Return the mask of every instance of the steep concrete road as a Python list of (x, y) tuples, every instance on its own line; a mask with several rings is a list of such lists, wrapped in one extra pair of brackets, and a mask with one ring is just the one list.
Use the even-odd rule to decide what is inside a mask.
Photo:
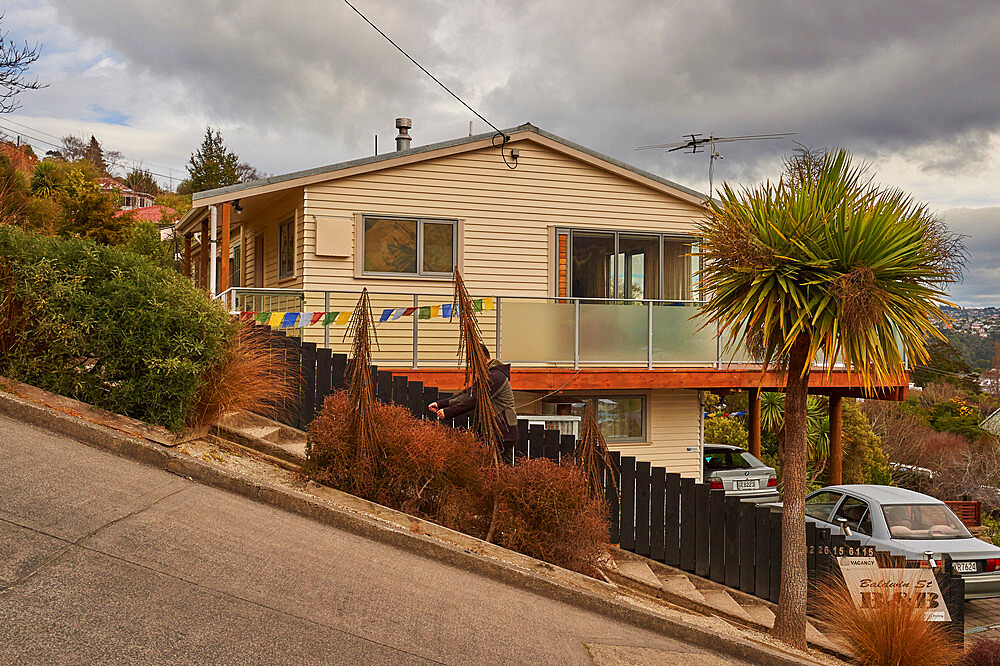
[(609, 663), (712, 664), (731, 663), (680, 642), (384, 545), (100, 451), (66, 438), (0, 416), (0, 663), (319, 663), (574, 664)]

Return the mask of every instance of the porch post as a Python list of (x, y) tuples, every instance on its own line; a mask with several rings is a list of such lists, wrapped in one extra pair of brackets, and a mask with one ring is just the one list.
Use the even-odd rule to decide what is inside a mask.
[(749, 447), (751, 455), (759, 459), (761, 455), (761, 441), (760, 414), (761, 406), (759, 389), (750, 389), (749, 394)]
[(185, 277), (191, 277), (191, 256), (192, 232), (187, 232), (184, 237), (184, 273)]
[(209, 222), (207, 218), (201, 221), (201, 230), (199, 254), (200, 273), (199, 286), (207, 291), (209, 290), (209, 248), (211, 245), (211, 240), (209, 236)]
[(829, 475), (830, 485), (837, 485), (842, 484), (842, 396), (835, 393), (830, 395), (829, 404), (829, 423), (830, 445)]
[(210, 209), (210, 245), (209, 286), (209, 294), (214, 297), (217, 293), (218, 279), (218, 268), (217, 264), (218, 250), (217, 246), (218, 234), (218, 206), (212, 206)]
[(220, 255), (221, 259), (220, 266), (220, 278), (218, 291), (222, 292), (229, 288), (230, 280), (230, 269), (229, 265), (230, 247), (230, 222), (231, 206), (227, 202), (219, 205), (221, 216), (221, 244)]

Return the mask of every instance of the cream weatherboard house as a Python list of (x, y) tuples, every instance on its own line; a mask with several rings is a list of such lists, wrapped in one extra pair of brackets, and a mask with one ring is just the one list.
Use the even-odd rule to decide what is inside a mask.
[[(594, 401), (609, 446), (626, 454), (700, 479), (703, 438), (703, 391), (761, 390), (782, 385), (779, 376), (762, 372), (739, 353), (728, 353), (715, 334), (696, 319), (697, 226), (706, 214), (702, 194), (573, 143), (528, 124), (507, 131), (508, 139), (492, 133), (411, 148), (404, 118), (394, 152), (194, 194), (194, 208), (178, 222), (177, 231), (185, 237), (188, 274), (235, 309), (342, 352), (344, 321), (363, 286), (368, 288), (379, 320), (377, 364), (448, 391), (460, 388), (464, 376), (456, 358), (456, 321), (449, 320), (453, 268), (460, 269), (481, 310), (479, 321), (493, 353), (513, 364), (512, 379), (520, 414), (535, 414), (557, 426), (560, 418), (580, 414), (586, 400)], [(856, 394), (844, 372), (814, 375), (814, 391), (832, 395), (832, 421), (839, 426), (839, 396)], [(906, 383), (884, 389), (885, 397), (899, 396)], [(759, 400), (752, 399), (751, 423), (759, 423)], [(832, 427), (834, 453), (839, 454), (839, 428)], [(759, 448), (759, 424), (751, 436), (751, 448)]]

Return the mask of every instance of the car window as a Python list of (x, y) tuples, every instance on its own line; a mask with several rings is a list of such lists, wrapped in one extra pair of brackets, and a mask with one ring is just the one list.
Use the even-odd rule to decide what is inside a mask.
[(830, 491), (824, 491), (815, 494), (808, 498), (805, 503), (805, 512), (807, 516), (830, 523), (830, 516), (842, 495), (841, 493)]
[(964, 525), (946, 505), (939, 503), (934, 504), (883, 505), (883, 511), (891, 537), (895, 539), (918, 539), (923, 540), (938, 539), (971, 538), (972, 536)]
[(741, 452), (739, 455), (748, 463), (750, 467), (759, 468), (767, 466), (751, 454), (747, 452)]
[(704, 457), (705, 469), (710, 471), (721, 470), (744, 469), (752, 467), (750, 463), (737, 452), (726, 450), (722, 450), (714, 451), (706, 450)]
[(844, 500), (838, 508), (831, 523), (839, 526), (839, 519), (844, 518), (848, 527), (853, 531), (863, 534), (867, 536), (871, 536), (871, 519), (869, 515), (869, 508), (867, 502), (847, 495)]

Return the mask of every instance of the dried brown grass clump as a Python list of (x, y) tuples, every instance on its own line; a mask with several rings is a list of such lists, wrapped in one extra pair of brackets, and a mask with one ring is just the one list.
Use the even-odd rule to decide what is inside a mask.
[(886, 596), (884, 600), (875, 602), (872, 608), (858, 608), (843, 580), (835, 579), (818, 584), (815, 596), (816, 608), (815, 615), (829, 626), (831, 632), (843, 638), (858, 663), (864, 666), (941, 666), (955, 663), (961, 653), (949, 640), (941, 624), (924, 620), (925, 610), (915, 596)]
[(615, 477), (616, 468), (605, 440), (599, 428), (592, 401), (587, 401), (584, 414), (582, 430), (578, 439), (575, 454), (575, 461), (584, 478), (591, 497), (604, 497), (603, 477), (606, 471), (616, 494), (620, 498), (620, 494)]
[(404, 408), (374, 402), (372, 412), (374, 445), (382, 454), (359, 475), (359, 461), (350, 438), (350, 397), (346, 391), (337, 391), (327, 398), (321, 411), (309, 427), (309, 446), (307, 471), (315, 480), (390, 507), (478, 536), (485, 533), (486, 470), (489, 462), (485, 451), (472, 433), (451, 428), (433, 421), (416, 419)]
[(595, 576), (598, 566), (610, 547), (608, 533), (608, 514), (603, 498), (590, 497), (585, 479), (574, 465), (560, 465), (546, 459), (532, 459), (511, 467), (500, 468), (494, 487), (496, 495), (495, 542), (500, 545), (568, 569)]
[(373, 459), (378, 453), (374, 414), (375, 405), (374, 384), (371, 371), (371, 349), (373, 340), (377, 346), (374, 317), (371, 307), (367, 288), (364, 288), (350, 319), (344, 336), (352, 338), (352, 348), (349, 369), (348, 441), (353, 445), (356, 459), (356, 475), (359, 483), (370, 482)]
[(972, 639), (967, 646), (964, 654), (962, 660), (958, 662), (959, 666), (1000, 666), (1000, 640), (994, 639)]
[(243, 325), (229, 342), (222, 362), (209, 370), (204, 379), (204, 384), (191, 407), (187, 421), (189, 428), (198, 428), (212, 423), (225, 413), (240, 410), (274, 416), (297, 396), (298, 386), (295, 369), (286, 360), (282, 351), (269, 347), (267, 331), (257, 331), (251, 326)]

